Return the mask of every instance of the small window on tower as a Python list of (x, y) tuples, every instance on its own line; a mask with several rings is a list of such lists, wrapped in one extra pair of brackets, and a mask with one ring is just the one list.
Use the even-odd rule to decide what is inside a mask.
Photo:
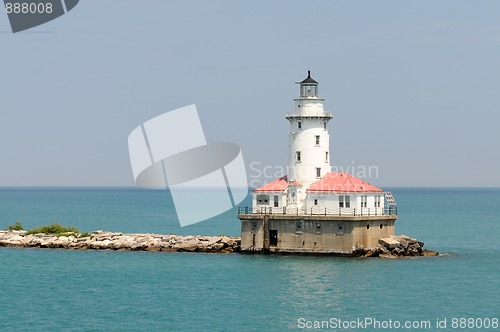
[(328, 122), (324, 121), (324, 130), (328, 129), (327, 128), (327, 123)]
[(325, 153), (325, 163), (328, 163), (329, 161), (329, 153), (327, 150)]
[(315, 142), (316, 146), (319, 146), (320, 144), (320, 137), (321, 136), (317, 135), (315, 137)]
[(314, 205), (317, 206), (318, 204), (318, 199), (314, 199)]
[(316, 177), (319, 178), (321, 177), (321, 168), (316, 168)]
[(300, 121), (298, 121), (297, 125), (298, 129), (301, 129), (302, 127), (302, 122)]
[(297, 162), (301, 162), (301, 153), (302, 152), (298, 151), (296, 153), (296, 160)]

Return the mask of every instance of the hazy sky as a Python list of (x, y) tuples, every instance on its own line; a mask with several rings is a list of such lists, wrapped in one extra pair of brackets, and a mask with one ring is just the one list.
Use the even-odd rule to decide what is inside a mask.
[[(53, 21), (25, 32), (11, 34), (6, 14), (0, 14), (0, 115), (0, 186), (33, 185), (134, 185), (128, 156), (127, 137), (136, 126), (164, 112), (196, 103), (208, 141), (230, 141), (240, 145), (247, 164), (259, 162), (261, 166), (286, 166), (288, 154), (288, 123), (283, 114), (292, 110), (299, 87), (293, 83), (304, 79), (309, 68), (320, 85), (320, 94), (326, 98), (325, 107), (335, 115), (330, 125), (332, 164), (341, 167), (377, 167), (379, 173), (366, 180), (378, 186), (500, 186), (500, 1), (290, 1), (82, 0), (71, 12)], [(257, 173), (248, 168), (251, 179)]]

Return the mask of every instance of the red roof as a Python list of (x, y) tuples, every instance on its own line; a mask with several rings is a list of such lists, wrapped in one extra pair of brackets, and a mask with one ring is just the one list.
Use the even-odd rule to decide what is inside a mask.
[(286, 190), (288, 186), (287, 177), (288, 176), (284, 176), (282, 177), (262, 186), (258, 188), (253, 190), (253, 192), (282, 192)]
[(384, 191), (347, 173), (337, 172), (329, 172), (320, 180), (315, 182), (310, 185), (306, 192), (382, 192)]

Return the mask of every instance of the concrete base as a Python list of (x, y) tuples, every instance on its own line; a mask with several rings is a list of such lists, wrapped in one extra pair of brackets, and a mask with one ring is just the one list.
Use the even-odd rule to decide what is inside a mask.
[(239, 214), (238, 217), (241, 221), (242, 226), (241, 233), (241, 252), (258, 253), (284, 253), (307, 254), (354, 255), (362, 249), (378, 247), (378, 239), (389, 237), (394, 234), (394, 224), (397, 219), (397, 215), (372, 216), (326, 216), (266, 214)]

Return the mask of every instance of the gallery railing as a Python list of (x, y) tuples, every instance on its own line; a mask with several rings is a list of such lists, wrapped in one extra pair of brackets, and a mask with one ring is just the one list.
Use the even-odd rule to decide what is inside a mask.
[(252, 209), (251, 207), (238, 207), (238, 214), (264, 214), (273, 215), (277, 214), (288, 215), (303, 215), (346, 216), (376, 216), (397, 215), (397, 206), (389, 206), (382, 208), (342, 208), (332, 209), (313, 207), (306, 209), (300, 209), (297, 207), (284, 207), (280, 208), (276, 207), (260, 207), (256, 209)]

